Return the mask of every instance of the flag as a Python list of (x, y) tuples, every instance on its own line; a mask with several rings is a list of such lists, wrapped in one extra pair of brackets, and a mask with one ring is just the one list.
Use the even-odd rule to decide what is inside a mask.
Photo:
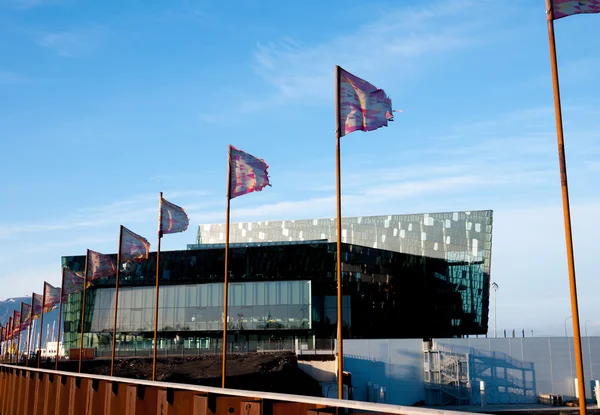
[(115, 275), (116, 271), (115, 262), (107, 255), (102, 254), (88, 249), (87, 277), (89, 281), (93, 281), (100, 278), (109, 277)]
[(31, 319), (32, 306), (28, 304), (24, 303), (23, 302), (21, 306), (22, 312), (22, 317), (20, 326), (20, 330), (23, 331), (27, 329), (30, 323)]
[(551, 0), (552, 8), (552, 17), (554, 20), (573, 15), (591, 13), (600, 13), (600, 0)]
[(43, 309), (43, 296), (39, 294), (33, 293), (32, 306), (32, 317), (34, 320), (38, 318), (41, 314)]
[(14, 311), (13, 314), (13, 329), (12, 327), (13, 336), (18, 336), (20, 327), (21, 313), (20, 311)]
[(8, 339), (12, 338), (13, 319), (13, 318), (14, 317), (10, 316), (9, 317), (8, 323), (6, 328), (7, 332), (7, 337)]
[(229, 198), (231, 199), (251, 192), (260, 191), (265, 187), (270, 185), (268, 173), (268, 165), (264, 160), (257, 158), (230, 145), (229, 147), (230, 163), (230, 193)]
[(45, 292), (44, 296), (43, 313), (47, 313), (58, 307), (60, 301), (60, 294), (61, 290), (60, 287), (55, 287), (45, 282), (44, 288)]
[(121, 262), (126, 262), (130, 260), (137, 261), (148, 258), (150, 244), (146, 239), (139, 235), (122, 226), (121, 229), (121, 245), (119, 248)]
[(392, 108), (391, 100), (382, 89), (378, 89), (368, 82), (351, 74), (339, 67), (339, 83), (338, 87), (339, 95), (339, 124), (341, 128), (340, 137), (355, 131), (371, 131), (388, 125), (388, 121), (393, 121)]
[(62, 292), (62, 301), (64, 302), (68, 299), (68, 295), (78, 292), (83, 290), (84, 284), (84, 277), (80, 274), (69, 269), (63, 267), (64, 277), (64, 286)]
[(165, 199), (161, 197), (160, 216), (161, 219), (159, 225), (159, 238), (164, 234), (168, 234), (186, 231), (189, 224), (189, 219), (183, 208), (169, 202)]

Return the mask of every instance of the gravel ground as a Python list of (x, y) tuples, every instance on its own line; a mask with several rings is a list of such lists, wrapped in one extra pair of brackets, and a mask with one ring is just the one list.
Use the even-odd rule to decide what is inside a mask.
[[(227, 379), (226, 384), (228, 388), (285, 393), (313, 396), (322, 396), (321, 388), (318, 382), (298, 368), (296, 356), (293, 352), (281, 352), (279, 353), (253, 353), (228, 355), (227, 362)], [(221, 387), (221, 355), (200, 355), (202, 356), (158, 358), (157, 363), (157, 380), (161, 381)], [(115, 376), (129, 378), (151, 380), (152, 359), (146, 358), (119, 359), (115, 363)], [(82, 365), (82, 372), (91, 374), (110, 375), (110, 360), (99, 360), (84, 361)], [(59, 370), (70, 371), (78, 371), (78, 361), (64, 361), (59, 363)], [(52, 361), (50, 369), (55, 369)]]

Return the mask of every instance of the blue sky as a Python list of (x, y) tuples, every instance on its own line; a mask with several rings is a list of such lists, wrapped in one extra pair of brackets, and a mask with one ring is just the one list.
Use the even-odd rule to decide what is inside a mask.
[[(150, 1), (0, 0), (0, 183), (4, 197), (0, 218), (0, 299), (41, 291), (43, 281), (60, 284), (60, 255), (83, 254), (87, 248), (107, 253), (116, 251), (119, 224), (147, 237), (155, 249), (158, 193), (187, 209), (192, 223), (187, 233), (165, 236), (162, 249), (183, 249), (195, 240), (196, 225), (225, 221), (226, 152), (228, 143), (268, 161), (273, 188), (232, 200), (232, 221), (335, 217), (335, 151), (333, 77), (335, 63), (387, 91), (400, 113), (390, 127), (367, 133), (357, 132), (342, 138), (343, 214), (347, 216), (487, 209), (495, 211), (491, 278), (498, 283), (498, 329), (564, 335), (564, 320), (570, 312), (551, 79), (544, 1), (372, 1), (366, 9), (363, 1), (296, 2), (241, 0), (232, 2)], [(556, 30), (572, 208), (581, 319), (590, 334), (600, 335), (597, 300), (600, 178), (600, 15), (579, 15), (556, 21)]]

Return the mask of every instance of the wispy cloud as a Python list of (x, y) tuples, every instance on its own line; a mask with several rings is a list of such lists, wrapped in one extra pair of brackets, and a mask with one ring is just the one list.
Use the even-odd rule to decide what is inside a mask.
[[(295, 100), (309, 98), (317, 105), (332, 100), (333, 67), (338, 64), (377, 84), (390, 79), (408, 82), (411, 77), (418, 75), (423, 66), (440, 58), (444, 53), (469, 46), (480, 41), (474, 36), (475, 26), (464, 18), (478, 9), (478, 2), (464, 1), (439, 2), (418, 12), (406, 7), (383, 14), (376, 21), (359, 27), (353, 32), (337, 37), (316, 45), (310, 45), (291, 37), (284, 37), (275, 41), (257, 44), (252, 67), (257, 77), (270, 87), (271, 92), (262, 93), (250, 99), (242, 96), (232, 97), (232, 101), (238, 102), (226, 113), (204, 113), (200, 115), (203, 121), (217, 123), (230, 117), (232, 112), (252, 113), (266, 108)], [(436, 25), (442, 18), (447, 22), (455, 19), (456, 24)], [(381, 73), (389, 74), (382, 79)]]
[(104, 27), (96, 25), (91, 25), (81, 29), (69, 31), (53, 32), (49, 31), (39, 33), (36, 37), (36, 43), (41, 46), (55, 51), (60, 56), (67, 58), (83, 58), (92, 55), (98, 45), (99, 40), (105, 35), (106, 31)]

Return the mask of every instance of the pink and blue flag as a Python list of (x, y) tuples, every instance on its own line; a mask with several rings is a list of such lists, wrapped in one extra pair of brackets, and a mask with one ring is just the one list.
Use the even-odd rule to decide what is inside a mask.
[(552, 16), (554, 20), (565, 17), (578, 14), (596, 13), (600, 13), (600, 0), (552, 0)]
[(20, 326), (20, 330), (23, 331), (27, 329), (29, 325), (31, 320), (32, 306), (28, 304), (24, 303), (23, 302), (21, 306), (22, 314), (21, 322)]
[(186, 231), (189, 225), (189, 219), (184, 209), (172, 203), (161, 197), (160, 210), (159, 234), (161, 238), (163, 234), (176, 233)]
[(65, 302), (67, 301), (69, 295), (78, 292), (82, 291), (84, 287), (84, 276), (67, 268), (63, 268), (64, 276), (64, 286), (62, 290), (62, 301)]
[(43, 296), (40, 294), (33, 293), (32, 300), (32, 317), (34, 320), (38, 318), (42, 314), (43, 306)]
[(148, 258), (150, 244), (146, 239), (139, 235), (122, 226), (121, 229), (121, 246), (119, 247), (120, 261), (124, 262), (131, 261), (140, 261)]
[(112, 276), (116, 274), (116, 268), (115, 263), (108, 255), (102, 254), (96, 251), (88, 250), (87, 277), (89, 281), (93, 281), (100, 278), (108, 277)]
[(341, 127), (340, 137), (355, 131), (371, 131), (388, 125), (388, 121), (393, 121), (393, 113), (391, 100), (386, 94), (384, 90), (377, 88), (368, 82), (338, 67), (339, 73), (339, 124)]
[(230, 192), (229, 197), (230, 199), (256, 191), (260, 191), (265, 187), (270, 185), (268, 171), (268, 164), (263, 160), (255, 157), (230, 145), (229, 148), (230, 172)]
[(60, 299), (61, 287), (55, 287), (45, 282), (44, 285), (44, 297), (43, 312), (47, 313), (51, 311), (57, 307), (60, 303)]

